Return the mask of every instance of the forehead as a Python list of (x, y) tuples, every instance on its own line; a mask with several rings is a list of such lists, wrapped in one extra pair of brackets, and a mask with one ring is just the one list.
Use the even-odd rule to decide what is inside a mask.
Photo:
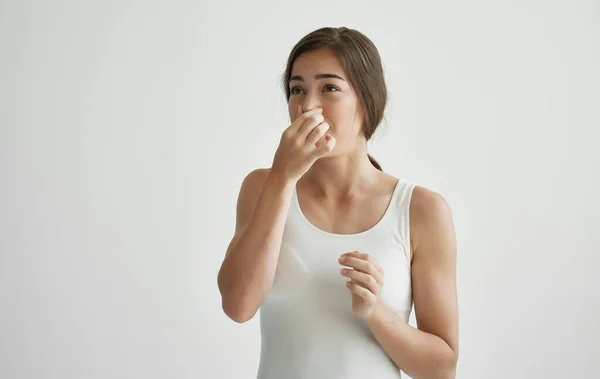
[(338, 74), (341, 76), (345, 77), (342, 63), (336, 55), (328, 49), (315, 50), (317, 51), (306, 52), (297, 57), (292, 67), (292, 75), (302, 75), (302, 73), (325, 72)]

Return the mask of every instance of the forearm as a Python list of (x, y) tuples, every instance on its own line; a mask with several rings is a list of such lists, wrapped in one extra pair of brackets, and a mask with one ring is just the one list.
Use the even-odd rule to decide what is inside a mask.
[(414, 379), (455, 379), (457, 356), (450, 346), (440, 337), (417, 329), (411, 326), (380, 300), (374, 311), (364, 320), (376, 339), (384, 350), (397, 366)]
[(219, 275), (219, 285), (227, 308), (237, 315), (238, 321), (246, 321), (257, 311), (270, 291), (275, 273), (284, 229), (292, 193), (295, 183), (283, 179), (277, 176), (273, 175), (266, 178), (261, 194), (258, 199), (250, 222), (225, 259)]

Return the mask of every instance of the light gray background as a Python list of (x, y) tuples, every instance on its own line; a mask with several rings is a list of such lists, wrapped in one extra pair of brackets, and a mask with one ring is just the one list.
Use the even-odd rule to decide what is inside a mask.
[(267, 2), (115, 1), (0, 1), (0, 377), (8, 379), (35, 378), (254, 378), (260, 351), (258, 319), (240, 325), (228, 320), (221, 310), (216, 275), (234, 227), (235, 203), (241, 181), (251, 169), (270, 166), (280, 135), (289, 122), (284, 96), (277, 83), (290, 50), (303, 35), (321, 26), (348, 26), (366, 33), (380, 49), (391, 95), (385, 121), (369, 148), (387, 172), (442, 193), (452, 206), (457, 230), (461, 353), (457, 378), (598, 378), (600, 349), (599, 208), (600, 5), (598, 1), (337, 1)]

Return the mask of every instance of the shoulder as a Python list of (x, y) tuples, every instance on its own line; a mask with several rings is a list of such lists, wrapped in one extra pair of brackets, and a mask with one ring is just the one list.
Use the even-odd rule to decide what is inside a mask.
[(412, 196), (410, 206), (411, 244), (412, 248), (411, 254), (418, 252), (420, 247), (431, 244), (434, 241), (452, 243), (454, 236), (454, 230), (451, 207), (445, 197), (437, 192), (419, 185), (415, 185)]
[(264, 183), (270, 172), (270, 168), (257, 168), (247, 173), (243, 179), (239, 190), (238, 201), (242, 207), (244, 206), (248, 207), (253, 205), (255, 201), (262, 189)]
[(256, 189), (256, 187), (261, 188), (265, 180), (268, 176), (270, 172), (271, 168), (257, 168), (247, 173), (242, 182), (241, 189)]
[(450, 213), (451, 211), (448, 201), (439, 193), (424, 187), (415, 184), (411, 202), (411, 210), (416, 219), (415, 221), (429, 221), (437, 219)]

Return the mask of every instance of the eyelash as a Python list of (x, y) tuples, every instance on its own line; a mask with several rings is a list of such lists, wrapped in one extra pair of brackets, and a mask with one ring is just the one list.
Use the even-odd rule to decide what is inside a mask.
[[(301, 88), (297, 86), (290, 88), (290, 95), (296, 95), (296, 93), (294, 93), (294, 90), (297, 88)], [(330, 88), (335, 88), (336, 91), (340, 91), (339, 90), (336, 86), (332, 85), (325, 85), (325, 88), (332, 87)], [(328, 91), (331, 92), (333, 91)], [(333, 92), (335, 92), (334, 90)]]

